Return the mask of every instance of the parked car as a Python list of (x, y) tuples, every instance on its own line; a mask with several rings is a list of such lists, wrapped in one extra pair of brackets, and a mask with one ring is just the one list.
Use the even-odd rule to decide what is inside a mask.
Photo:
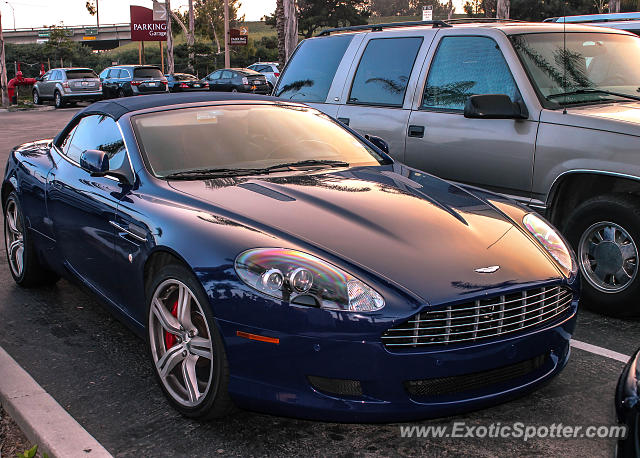
[(575, 257), (558, 232), (536, 214), (501, 196), (453, 184), (400, 164), (385, 153), (380, 139), (369, 141), (311, 107), (263, 96), (200, 92), (98, 102), (78, 113), (54, 139), (20, 145), (10, 152), (2, 188), (7, 259), (15, 282), (25, 287), (67, 276), (89, 289), (148, 342), (151, 365), (170, 403), (186, 416), (208, 418), (225, 415), (234, 403), (254, 410), (334, 421), (390, 421), (447, 415), (498, 403), (527, 392), (559, 373), (566, 364), (578, 306), (578, 277)]
[(616, 391), (615, 402), (617, 416), (619, 423), (626, 426), (627, 430), (627, 434), (625, 438), (618, 441), (616, 457), (621, 458), (637, 458), (640, 454), (640, 350), (638, 350), (625, 367), (619, 379)]
[(236, 92), (240, 92), (262, 94), (270, 94), (271, 91), (264, 75), (249, 69), (243, 68), (234, 68), (232, 69), (223, 69), (215, 71), (205, 77), (203, 81), (208, 83), (211, 91)]
[[(640, 59), (640, 38), (627, 32), (573, 24), (563, 24), (502, 22), (465, 24), (434, 21), (432, 25), (398, 24), (363, 26), (327, 31), (300, 44), (280, 78), (273, 94), (281, 98), (308, 103), (345, 123), (358, 132), (380, 136), (390, 144), (391, 155), (409, 165), (453, 181), (482, 187), (514, 198), (545, 215), (561, 229), (577, 252), (584, 279), (583, 304), (601, 313), (623, 317), (640, 316), (640, 276), (638, 270), (640, 235), (640, 144), (640, 68), (634, 63)], [(571, 58), (565, 72), (560, 57), (565, 45)]]
[(249, 66), (247, 68), (263, 74), (266, 78), (271, 90), (274, 88), (280, 75), (280, 72), (278, 66), (280, 64), (273, 62), (263, 62), (261, 63), (256, 63)]
[(582, 15), (548, 18), (543, 22), (576, 23), (581, 23), (596, 26), (612, 28), (628, 31), (640, 36), (640, 12), (634, 12), (632, 13), (618, 13), (602, 14)]
[(86, 68), (54, 68), (45, 73), (43, 76), (39, 77), (34, 85), (32, 93), (34, 104), (39, 105), (44, 101), (49, 100), (53, 100), (56, 108), (61, 108), (68, 103), (80, 101), (88, 101), (92, 102), (102, 99), (102, 88), (99, 78), (93, 70)]
[(160, 68), (156, 66), (146, 65), (120, 65), (107, 68), (100, 73), (100, 79), (102, 82), (104, 95), (108, 98), (117, 97), (124, 97), (166, 92), (168, 83)]
[(176, 73), (172, 75), (167, 73), (165, 76), (167, 80), (169, 92), (187, 92), (209, 90), (209, 85), (207, 82), (203, 82), (194, 75), (183, 73)]

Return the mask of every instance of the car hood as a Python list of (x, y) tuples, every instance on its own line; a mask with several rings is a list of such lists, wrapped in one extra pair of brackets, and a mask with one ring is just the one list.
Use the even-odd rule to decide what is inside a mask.
[[(433, 304), (484, 293), (488, 289), (548, 280), (562, 276), (538, 246), (505, 216), (489, 204), (460, 187), (420, 172), (396, 164), (392, 167), (370, 167), (323, 173), (311, 172), (250, 178), (227, 178), (199, 181), (173, 181), (169, 184), (175, 189), (249, 220), (260, 226), (270, 228), (326, 251), (381, 277)], [(501, 266), (495, 273), (479, 273), (474, 270), (491, 266)]]
[(543, 110), (539, 121), (544, 122), (614, 132), (622, 134), (640, 136), (640, 102), (628, 101), (630, 102), (620, 102), (608, 104), (602, 104), (568, 108), (565, 115), (562, 110)]

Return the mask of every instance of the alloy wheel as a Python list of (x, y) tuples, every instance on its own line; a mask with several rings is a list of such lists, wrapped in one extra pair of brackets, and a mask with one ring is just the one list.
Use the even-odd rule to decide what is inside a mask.
[(62, 106), (62, 102), (60, 94), (57, 92), (56, 91), (55, 98), (55, 107), (57, 108), (61, 108)]
[(158, 374), (165, 388), (175, 401), (186, 407), (196, 407), (204, 400), (211, 387), (213, 379), (214, 355), (211, 335), (205, 315), (197, 299), (188, 286), (176, 279), (168, 279), (161, 283), (154, 292), (149, 315), (149, 327), (150, 345), (153, 361)]
[(37, 91), (33, 91), (33, 103), (36, 105), (40, 104), (39, 103), (39, 95)]
[(585, 278), (594, 288), (606, 293), (617, 293), (625, 289), (633, 283), (638, 271), (638, 250), (635, 242), (627, 230), (617, 224), (610, 222), (599, 222), (592, 225), (583, 233), (578, 246), (580, 263)]
[(15, 277), (21, 277), (24, 267), (24, 247), (23, 226), (22, 219), (15, 200), (9, 199), (6, 205), (5, 218), (5, 239), (7, 254), (10, 266)]

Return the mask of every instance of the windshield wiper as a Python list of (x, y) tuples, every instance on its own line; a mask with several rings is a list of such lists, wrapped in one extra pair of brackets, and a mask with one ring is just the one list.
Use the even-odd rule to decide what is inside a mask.
[(269, 173), (265, 169), (261, 169), (255, 168), (256, 169), (242, 168), (213, 168), (211, 169), (196, 169), (177, 172), (172, 173), (165, 176), (162, 178), (169, 179), (191, 179), (201, 177), (211, 178), (212, 177), (225, 177), (249, 175)]
[(329, 160), (303, 160), (299, 161), (279, 164), (263, 168), (227, 168), (195, 169), (171, 173), (163, 177), (166, 179), (187, 179), (204, 178), (227, 177), (266, 174), (282, 170), (297, 170), (301, 168), (310, 167), (326, 166), (335, 167), (344, 167), (349, 166), (349, 163), (343, 161)]
[(319, 160), (311, 159), (309, 160), (304, 160), (273, 165), (259, 170), (261, 170), (269, 172), (283, 169), (284, 170), (296, 170), (301, 168), (312, 167), (321, 167), (325, 166), (334, 167), (348, 167), (349, 163), (344, 161), (334, 160)]
[(602, 94), (615, 96), (629, 99), (633, 100), (640, 101), (640, 96), (636, 96), (628, 94), (599, 89), (593, 89), (588, 88), (584, 89), (579, 89), (572, 91), (565, 92), (561, 93), (553, 94), (546, 96), (547, 99), (551, 99), (556, 98), (567, 96), (587, 94)]

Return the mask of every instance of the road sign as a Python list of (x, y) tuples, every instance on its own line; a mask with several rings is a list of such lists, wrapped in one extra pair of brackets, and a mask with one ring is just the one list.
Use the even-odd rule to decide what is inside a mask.
[(230, 29), (229, 32), (230, 38), (229, 45), (235, 45), (246, 46), (248, 43), (248, 30), (246, 27), (242, 27), (239, 29)]
[(161, 3), (154, 0), (153, 3), (153, 20), (156, 21), (166, 21), (167, 17), (166, 12), (166, 8), (164, 3)]
[(98, 28), (96, 27), (85, 27), (85, 35), (88, 36), (97, 36), (98, 34)]
[(431, 5), (426, 5), (422, 7), (422, 20), (425, 21), (432, 21), (433, 19), (433, 6)]
[(154, 13), (151, 9), (143, 7), (131, 5), (130, 7), (131, 23), (131, 41), (167, 41), (167, 32), (166, 21), (157, 21), (153, 19)]

